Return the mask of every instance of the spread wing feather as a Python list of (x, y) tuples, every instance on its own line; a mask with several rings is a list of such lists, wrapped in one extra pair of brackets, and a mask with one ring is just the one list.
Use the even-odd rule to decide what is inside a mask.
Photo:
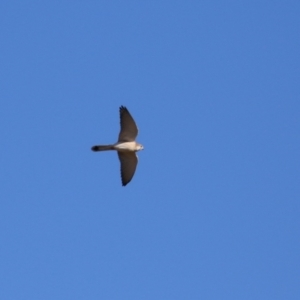
[(137, 166), (138, 160), (138, 158), (135, 152), (118, 152), (118, 156), (120, 161), (121, 167), (121, 175), (122, 185), (125, 186), (131, 181), (133, 177)]
[(121, 129), (119, 135), (118, 142), (126, 142), (135, 141), (136, 137), (138, 133), (138, 129), (136, 124), (134, 120), (126, 107), (122, 106), (120, 108), (120, 121)]

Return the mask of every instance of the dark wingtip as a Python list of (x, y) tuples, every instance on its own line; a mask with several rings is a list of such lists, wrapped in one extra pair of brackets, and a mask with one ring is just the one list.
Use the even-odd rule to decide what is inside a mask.
[(90, 149), (93, 151), (97, 151), (98, 149), (98, 147), (96, 146), (94, 146)]
[(123, 187), (127, 185), (126, 184), (129, 182), (125, 182), (121, 173), (121, 182)]
[(121, 111), (119, 112), (125, 111), (128, 109), (124, 106), (122, 104), (119, 109)]
[(123, 187), (125, 187), (130, 181), (130, 180), (126, 182), (123, 176), (122, 171), (121, 172), (121, 182)]

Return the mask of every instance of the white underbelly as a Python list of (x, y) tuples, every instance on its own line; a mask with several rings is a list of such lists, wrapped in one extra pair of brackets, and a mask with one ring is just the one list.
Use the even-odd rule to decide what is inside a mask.
[(136, 151), (136, 143), (134, 142), (125, 142), (121, 143), (116, 143), (114, 146), (116, 150), (123, 151)]

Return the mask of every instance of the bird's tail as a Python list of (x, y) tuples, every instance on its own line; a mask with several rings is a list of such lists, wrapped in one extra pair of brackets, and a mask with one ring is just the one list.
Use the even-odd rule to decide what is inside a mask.
[(114, 150), (114, 146), (112, 145), (96, 145), (92, 147), (91, 150), (94, 151), (101, 151)]

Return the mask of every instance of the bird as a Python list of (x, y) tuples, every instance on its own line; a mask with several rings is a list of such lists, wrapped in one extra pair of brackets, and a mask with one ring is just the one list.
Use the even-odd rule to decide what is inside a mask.
[(138, 134), (138, 128), (133, 118), (128, 110), (125, 106), (120, 106), (119, 110), (120, 116), (120, 126), (121, 128), (119, 133), (118, 140), (116, 143), (108, 145), (96, 145), (91, 148), (92, 151), (104, 151), (113, 150), (117, 151), (118, 156), (120, 163), (121, 178), (122, 186), (126, 186), (132, 179), (134, 175), (138, 162), (138, 157), (136, 153), (137, 152), (144, 149), (143, 145), (136, 142), (136, 138)]

